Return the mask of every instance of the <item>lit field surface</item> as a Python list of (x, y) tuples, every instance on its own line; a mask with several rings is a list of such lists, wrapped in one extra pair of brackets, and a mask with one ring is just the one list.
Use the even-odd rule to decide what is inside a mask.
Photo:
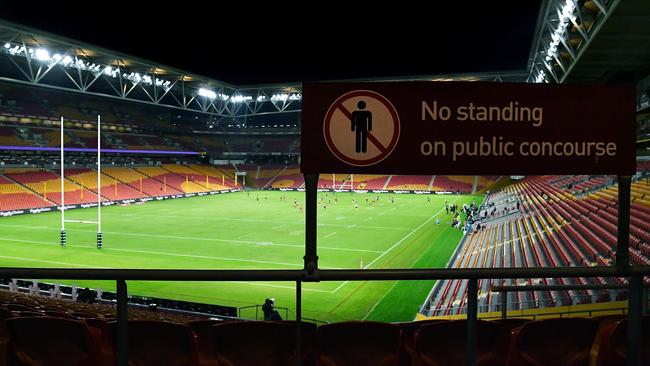
[[(145, 203), (141, 205), (104, 207), (102, 213), (103, 250), (96, 249), (96, 224), (66, 223), (68, 245), (64, 248), (59, 245), (60, 213), (51, 213), (0, 218), (0, 266), (12, 267), (193, 269), (299, 269), (303, 266), (305, 225), (304, 210), (294, 206), (294, 201), (304, 208), (304, 193), (255, 191)], [(318, 226), (318, 250), (320, 267), (325, 269), (344, 268), (359, 269), (445, 267), (462, 235), (461, 230), (450, 227), (451, 215), (445, 215), (444, 202), (459, 204), (483, 201), (483, 196), (380, 194), (378, 202), (372, 203), (377, 194), (319, 193)], [(324, 321), (359, 319), (391, 321), (411, 321), (435, 281), (378, 281), (303, 283), (303, 317)], [(128, 281), (129, 294), (241, 307), (263, 303), (265, 298), (276, 298), (276, 307), (289, 307), (289, 318), (295, 317), (295, 282), (156, 282)], [(96, 220), (97, 209), (73, 209), (66, 213), (66, 220)], [(59, 281), (86, 287), (115, 291), (115, 283), (111, 281)], [(241, 314), (245, 317), (254, 317), (254, 309)]]

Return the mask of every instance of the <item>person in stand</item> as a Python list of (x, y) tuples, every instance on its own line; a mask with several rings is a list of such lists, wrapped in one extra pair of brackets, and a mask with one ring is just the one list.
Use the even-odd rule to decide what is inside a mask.
[(271, 299), (267, 298), (262, 306), (262, 308), (264, 316), (264, 320), (271, 321), (280, 321), (283, 319), (282, 318), (278, 312), (278, 311), (274, 309), (274, 299)]

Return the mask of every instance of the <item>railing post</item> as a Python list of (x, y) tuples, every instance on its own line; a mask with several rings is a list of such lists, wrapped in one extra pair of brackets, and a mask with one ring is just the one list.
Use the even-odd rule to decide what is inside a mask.
[(641, 309), (642, 305), (643, 277), (641, 276), (630, 277), (628, 299), (628, 330), (627, 339), (628, 343), (627, 354), (627, 366), (641, 366), (641, 350), (642, 324)]
[(128, 366), (128, 320), (127, 297), (127, 285), (125, 280), (117, 280), (117, 342), (118, 366)]
[(620, 268), (626, 268), (630, 266), (629, 247), (630, 208), (631, 176), (618, 176), (618, 214), (617, 237), (616, 260), (616, 266)]
[(505, 320), (507, 317), (507, 301), (508, 291), (501, 291), (501, 318)]
[(317, 192), (318, 174), (304, 174), (305, 186), (305, 199), (306, 215), (305, 238), (305, 246), (304, 267), (307, 277), (316, 279), (317, 277), (318, 266), (317, 245)]
[(302, 362), (301, 349), (301, 345), (302, 341), (301, 336), (301, 321), (302, 317), (301, 312), (302, 314), (301, 303), (301, 281), (296, 281), (296, 323), (297, 327), (296, 334), (296, 352), (295, 350), (296, 358), (296, 366), (301, 366)]
[(467, 330), (466, 345), (465, 349), (467, 357), (466, 366), (476, 366), (476, 343), (477, 315), (478, 293), (478, 282), (476, 278), (469, 278), (467, 297), (468, 295), (467, 316)]

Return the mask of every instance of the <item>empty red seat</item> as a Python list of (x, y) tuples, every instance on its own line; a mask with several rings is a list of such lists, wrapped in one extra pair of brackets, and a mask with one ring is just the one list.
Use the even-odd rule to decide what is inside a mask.
[(399, 366), (400, 330), (398, 325), (376, 322), (343, 322), (319, 326), (317, 340), (318, 353), (317, 365), (324, 366)]
[(20, 317), (5, 320), (9, 332), (11, 345), (20, 365), (37, 366), (92, 366), (97, 365), (95, 358), (96, 347), (85, 324), (81, 321), (49, 317)]
[(492, 321), (500, 326), (499, 332), (495, 346), (495, 355), (501, 364), (505, 364), (510, 347), (514, 339), (513, 332), (517, 332), (519, 328), (529, 321), (528, 319), (516, 318), (509, 318), (505, 319), (500, 319)]
[[(244, 322), (229, 322), (212, 326), (212, 338), (215, 356), (220, 366), (258, 366), (295, 365), (295, 341), (297, 328), (295, 322), (275, 322), (248, 321)], [(303, 364), (310, 364), (310, 352), (315, 341), (316, 328), (315, 324), (302, 322), (302, 354)]]
[(599, 324), (596, 320), (581, 318), (562, 318), (528, 322), (522, 326), (515, 336), (513, 346), (510, 351), (508, 362), (508, 366), (539, 366), (543, 365), (556, 366), (587, 366), (589, 362), (589, 353)]
[[(455, 321), (442, 322), (423, 325), (417, 333), (416, 352), (417, 356), (424, 365), (441, 366), (466, 365), (466, 343), (467, 325), (466, 320), (453, 320)], [(499, 324), (493, 322), (478, 320), (476, 332), (476, 355), (477, 365), (500, 365), (495, 349), (498, 335), (501, 328)]]
[[(598, 366), (606, 366), (627, 365), (627, 331), (628, 323), (627, 319), (622, 319), (616, 322), (612, 319), (600, 327), (592, 348), (591, 357), (591, 365)], [(650, 317), (647, 316), (643, 318), (642, 326), (641, 353), (642, 364), (646, 365), (650, 364)]]
[(218, 366), (214, 353), (214, 349), (212, 343), (212, 326), (222, 323), (220, 320), (198, 320), (189, 322), (187, 324), (192, 330), (195, 336), (198, 360), (199, 366)]
[(4, 366), (7, 364), (9, 355), (9, 337), (8, 330), (6, 327), (5, 320), (14, 317), (12, 312), (4, 308), (0, 308), (0, 365)]
[[(128, 325), (128, 358), (130, 366), (198, 366), (194, 337), (191, 328), (187, 325), (162, 321), (140, 320), (129, 320)], [(117, 331), (117, 323), (112, 323), (111, 329), (114, 341)]]
[(401, 330), (401, 347), (400, 360), (402, 365), (410, 365), (414, 366), (419, 365), (415, 352), (416, 337), (417, 333), (421, 326), (426, 324), (446, 321), (447, 320), (431, 319), (427, 319), (429, 320), (413, 321), (414, 322), (397, 323)]

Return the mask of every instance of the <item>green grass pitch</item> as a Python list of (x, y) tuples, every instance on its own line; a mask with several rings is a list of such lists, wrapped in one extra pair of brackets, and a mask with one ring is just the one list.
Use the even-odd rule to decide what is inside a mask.
[[(154, 202), (138, 205), (104, 207), (102, 213), (103, 250), (96, 249), (96, 224), (66, 223), (68, 245), (63, 249), (59, 244), (60, 214), (56, 212), (0, 218), (0, 266), (12, 267), (205, 269), (300, 269), (304, 252), (304, 212), (294, 206), (294, 200), (304, 207), (304, 193), (255, 191)], [(326, 206), (318, 208), (318, 251), (320, 268), (360, 268), (362, 261), (364, 268), (411, 268), (444, 267), (462, 236), (461, 230), (450, 227), (451, 216), (445, 214), (444, 202), (461, 204), (482, 201), (483, 196), (380, 194), (378, 203), (371, 203), (376, 194), (318, 193)], [(412, 320), (434, 281), (380, 281), (376, 282), (327, 282), (303, 284), (303, 317), (326, 321), (358, 319), (393, 321)], [(134, 294), (241, 307), (263, 303), (266, 297), (276, 298), (276, 307), (289, 307), (289, 318), (295, 317), (295, 284), (291, 282), (161, 282), (128, 281), (129, 293)], [(66, 220), (96, 220), (97, 209), (68, 210)], [(81, 286), (115, 291), (115, 283), (111, 281), (66, 281)], [(253, 309), (241, 316), (255, 317)], [(353, 197), (359, 204), (354, 208)]]

